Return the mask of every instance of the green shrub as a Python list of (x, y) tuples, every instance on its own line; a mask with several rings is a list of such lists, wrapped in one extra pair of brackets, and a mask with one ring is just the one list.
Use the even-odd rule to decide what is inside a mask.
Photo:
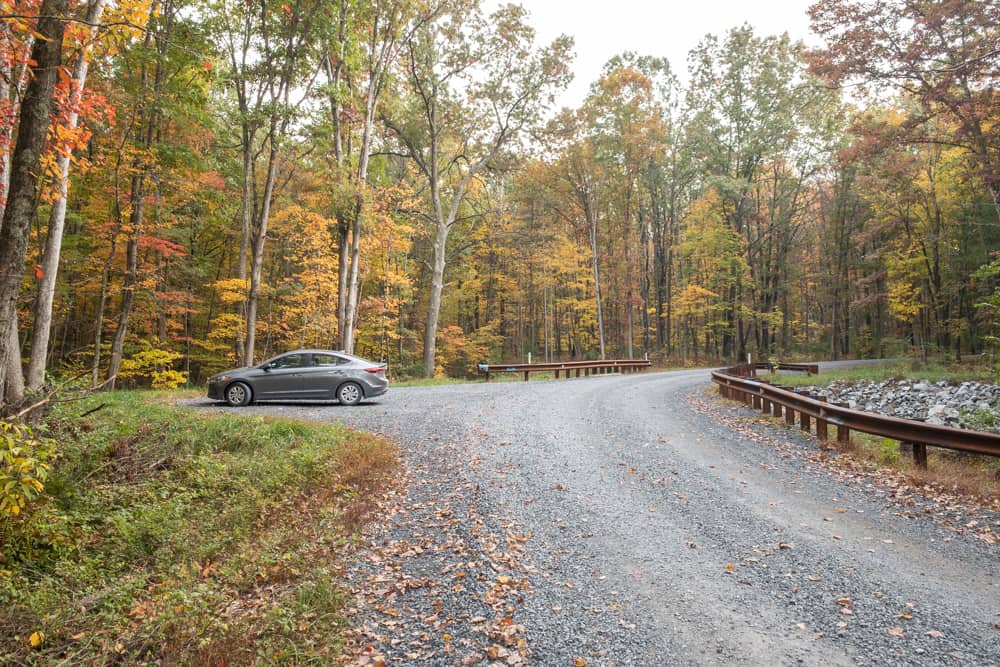
[(41, 496), (44, 490), (44, 485), (51, 469), (51, 462), (56, 456), (56, 450), (53, 442), (43, 438), (36, 438), (29, 427), (0, 420), (0, 518), (20, 515), (27, 505)]

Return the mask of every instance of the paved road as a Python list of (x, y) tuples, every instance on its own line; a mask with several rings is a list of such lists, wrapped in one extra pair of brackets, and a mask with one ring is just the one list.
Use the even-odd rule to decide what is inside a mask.
[[(355, 569), (354, 578), (379, 581), (379, 566), (403, 579), (429, 582), (428, 586), (388, 597), (405, 618), (437, 620), (422, 637), (396, 616), (380, 627), (380, 613), (362, 611), (371, 639), (393, 664), (461, 664), (489, 643), (477, 621), (486, 602), (521, 626), (534, 664), (642, 665), (733, 664), (1000, 664), (1000, 548), (942, 524), (1000, 525), (998, 514), (925, 503), (905, 490), (839, 474), (815, 460), (821, 455), (814, 442), (780, 426), (748, 423), (753, 413), (710, 397), (705, 370), (557, 380), (393, 389), (377, 401), (351, 409), (338, 406), (254, 406), (250, 411), (340, 422), (393, 437), (401, 446), (413, 477), (402, 513), (387, 521), (370, 543), (388, 553)], [(505, 570), (524, 582), (497, 604), (487, 593)], [(448, 588), (457, 567), (479, 572), (467, 585)], [(477, 549), (491, 557), (506, 544), (509, 558), (489, 561), (468, 555)], [(418, 554), (389, 547), (420, 543)], [(469, 549), (456, 558), (454, 544)], [(528, 537), (513, 547), (512, 535)]]

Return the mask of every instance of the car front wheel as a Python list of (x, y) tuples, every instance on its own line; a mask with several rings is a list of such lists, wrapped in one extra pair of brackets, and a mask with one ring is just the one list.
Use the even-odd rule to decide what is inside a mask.
[(252, 399), (252, 390), (248, 385), (242, 382), (236, 382), (227, 387), (225, 395), (226, 401), (229, 405), (235, 407), (248, 405)]
[(338, 400), (343, 405), (355, 405), (359, 403), (363, 397), (363, 392), (360, 386), (353, 382), (349, 382), (340, 386), (337, 393)]

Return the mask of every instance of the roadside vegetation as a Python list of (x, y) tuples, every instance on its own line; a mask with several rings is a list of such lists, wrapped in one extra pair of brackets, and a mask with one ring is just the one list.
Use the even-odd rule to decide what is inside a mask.
[[(316, 425), (250, 416), (177, 411), (163, 393), (116, 392), (61, 405), (33, 430), (34, 445), (18, 450), (23, 460), (43, 448), (50, 453), (43, 491), (14, 511), (0, 512), (0, 664), (179, 663), (184, 664), (269, 663), (329, 663), (343, 650), (347, 593), (342, 584), (342, 558), (382, 490), (392, 483), (398, 464), (394, 447), (381, 439), (332, 424)], [(8, 454), (30, 434), (23, 426), (18, 436), (7, 440)]]
[[(831, 439), (829, 445), (850, 454), (853, 460), (868, 470), (889, 469), (904, 473), (916, 483), (980, 498), (991, 504), (1000, 503), (1000, 460), (992, 457), (931, 447), (928, 450), (928, 467), (923, 469), (916, 465), (906, 449), (893, 439), (853, 431), (848, 447)], [(826, 386), (835, 382), (847, 383), (876, 382), (899, 380), (958, 383), (969, 381), (997, 383), (996, 368), (983, 359), (960, 363), (912, 359), (893, 364), (832, 370), (809, 376), (799, 373), (760, 373), (761, 377), (777, 385), (797, 387), (810, 386)], [(974, 423), (987, 427), (995, 425), (1000, 418), (996, 411), (976, 410)]]

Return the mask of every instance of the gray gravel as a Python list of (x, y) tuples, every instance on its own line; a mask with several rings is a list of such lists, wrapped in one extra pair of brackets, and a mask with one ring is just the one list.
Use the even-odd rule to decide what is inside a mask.
[[(746, 425), (750, 411), (708, 398), (706, 370), (559, 380), (389, 389), (388, 395), (354, 408), (331, 405), (264, 405), (243, 411), (336, 422), (388, 435), (400, 444), (412, 476), (404, 511), (386, 519), (369, 544), (380, 555), (360, 559), (350, 573), (357, 586), (386, 570), (415, 585), (384, 592), (387, 605), (426, 624), (424, 635), (370, 607), (358, 613), (374, 646), (392, 664), (461, 664), (490, 643), (479, 619), (504, 614), (523, 627), (533, 665), (571, 665), (580, 657), (589, 665), (788, 664), (858, 664), (873, 665), (1000, 664), (1000, 547), (950, 529), (911, 507), (902, 512), (894, 494), (868, 479), (847, 479), (810, 460), (819, 453), (814, 441), (772, 425)], [(518, 581), (501, 601), (489, 605), (488, 588), (502, 574)], [(1000, 526), (998, 514), (972, 509), (956, 519)], [(400, 556), (399, 544), (422, 544), (419, 553)], [(461, 587), (452, 588), (457, 567), (465, 567)], [(521, 546), (510, 535), (529, 536)]]
[(817, 394), (827, 398), (830, 402), (863, 411), (961, 428), (989, 430), (1000, 433), (1000, 427), (977, 423), (972, 417), (980, 413), (992, 416), (996, 415), (1000, 406), (1000, 385), (970, 381), (958, 383), (902, 380), (886, 381), (834, 382), (824, 387), (806, 386), (798, 390)]

